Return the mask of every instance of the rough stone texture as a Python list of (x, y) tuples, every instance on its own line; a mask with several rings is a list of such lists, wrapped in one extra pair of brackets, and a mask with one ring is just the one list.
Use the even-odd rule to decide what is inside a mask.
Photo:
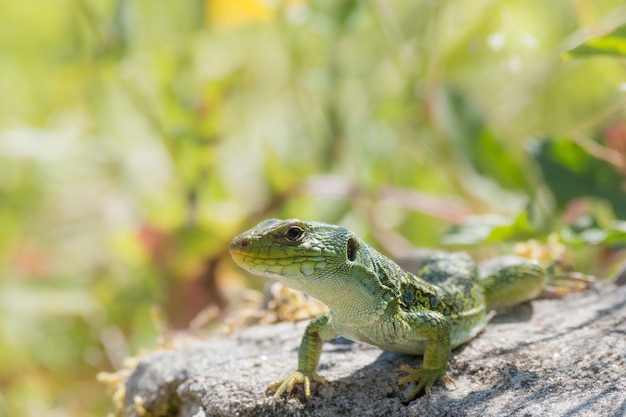
[(296, 368), (298, 347), (306, 323), (292, 323), (250, 328), (228, 336), (215, 336), (209, 340), (197, 341), (171, 351), (158, 351), (143, 357), (126, 381), (125, 416), (158, 415), (206, 417), (211, 416), (403, 416), (428, 415), (451, 416), (626, 416), (626, 286), (604, 285), (596, 289), (559, 298), (538, 300), (495, 317), (482, 334), (469, 343), (453, 352), (449, 372), (457, 387), (439, 383), (434, 386), (432, 396), (423, 396), (405, 406), (400, 400), (411, 388), (407, 386), (399, 388), (396, 383), (401, 374), (397, 369), (401, 364), (420, 365), (422, 358), (382, 352), (373, 347), (339, 338), (324, 345), (319, 372), (329, 379), (326, 385), (313, 384), (314, 399), (306, 401), (299, 387), (291, 398), (276, 401), (265, 393), (268, 383), (286, 376)]

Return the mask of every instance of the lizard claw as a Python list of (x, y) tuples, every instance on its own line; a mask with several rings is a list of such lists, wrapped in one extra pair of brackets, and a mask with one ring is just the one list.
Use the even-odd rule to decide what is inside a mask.
[(403, 403), (408, 403), (415, 399), (419, 393), (423, 390), (425, 391), (426, 395), (431, 395), (431, 387), (439, 380), (446, 382), (450, 382), (454, 383), (448, 375), (446, 374), (445, 369), (428, 369), (422, 368), (416, 369), (407, 365), (403, 365), (398, 369), (402, 372), (408, 373), (407, 375), (399, 378), (398, 383), (401, 384), (416, 382), (416, 386), (404, 400)]
[(296, 384), (303, 384), (305, 396), (307, 399), (311, 398), (311, 381), (325, 383), (326, 379), (314, 372), (310, 373), (306, 373), (302, 371), (296, 371), (284, 379), (276, 381), (270, 384), (269, 389), (270, 390), (276, 389), (274, 396), (277, 400), (281, 397), (283, 393), (287, 392), (288, 396), (291, 392)]

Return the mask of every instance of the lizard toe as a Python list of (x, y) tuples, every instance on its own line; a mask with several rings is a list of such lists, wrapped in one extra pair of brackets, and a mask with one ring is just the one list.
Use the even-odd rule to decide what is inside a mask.
[(301, 371), (296, 371), (284, 379), (273, 382), (269, 385), (268, 390), (275, 390), (274, 396), (277, 400), (286, 392), (288, 396), (292, 391), (296, 384), (302, 384), (304, 387), (304, 392), (307, 399), (311, 398), (311, 381), (325, 383), (326, 379), (314, 372), (312, 373), (305, 373)]
[(403, 403), (408, 403), (415, 399), (423, 389), (427, 395), (431, 396), (431, 387), (439, 380), (446, 381), (452, 381), (446, 374), (445, 369), (428, 369), (422, 368), (416, 369), (404, 364), (399, 370), (408, 374), (398, 379), (398, 384), (405, 384), (415, 382), (416, 386), (404, 400)]

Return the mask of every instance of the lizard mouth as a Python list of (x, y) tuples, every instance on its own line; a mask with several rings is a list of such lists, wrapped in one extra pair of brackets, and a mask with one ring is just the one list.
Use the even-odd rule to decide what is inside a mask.
[(272, 260), (275, 261), (295, 258), (292, 256), (282, 256), (275, 254), (270, 255), (268, 247), (264, 252), (261, 248), (255, 248), (250, 245), (251, 240), (249, 237), (237, 236), (230, 242), (229, 251), (231, 256), (235, 262), (246, 269), (250, 270), (265, 264), (272, 263)]
[(230, 254), (233, 258), (242, 259), (263, 259), (261, 260), (270, 259), (284, 259), (295, 258), (292, 256), (281, 256), (271, 255), (268, 253), (263, 253), (257, 249), (257, 250), (246, 248), (250, 240), (246, 239), (241, 243), (235, 242), (231, 242), (229, 249)]
[(317, 271), (324, 269), (326, 266), (326, 260), (324, 256), (320, 254), (292, 253), (292, 254), (267, 247), (256, 248), (251, 244), (251, 238), (244, 236), (238, 236), (230, 242), (229, 251), (232, 258), (239, 266), (248, 271), (260, 275), (269, 276), (283, 280), (285, 276), (296, 275), (311, 276)]
[(317, 255), (310, 255), (300, 254), (294, 255), (274, 256), (266, 254), (254, 253), (248, 252), (244, 250), (240, 250), (239, 248), (231, 248), (230, 251), (231, 257), (237, 261), (241, 261), (245, 263), (252, 260), (285, 261), (289, 260), (292, 263), (296, 264), (308, 261), (319, 262), (326, 260), (323, 256)]

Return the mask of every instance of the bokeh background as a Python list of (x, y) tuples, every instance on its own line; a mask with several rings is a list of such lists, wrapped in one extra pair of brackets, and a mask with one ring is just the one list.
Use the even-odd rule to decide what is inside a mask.
[(345, 224), (387, 254), (396, 255), (416, 245), (464, 248), (483, 254), (510, 250), (514, 243), (535, 239), (537, 247), (566, 247), (575, 266), (605, 278), (620, 260), (626, 236), (626, 120), (626, 7), (623, 0), (290, 0), (190, 0), (173, 2), (141, 0), (54, 0), (35, 2), (4, 0), (0, 3), (0, 416), (100, 416), (111, 410), (110, 390), (94, 378), (98, 372), (119, 370), (125, 358), (156, 346), (160, 338), (184, 329), (208, 311), (209, 323), (224, 321), (264, 286), (262, 281), (235, 269), (226, 251), (231, 237), (267, 217), (296, 217)]

